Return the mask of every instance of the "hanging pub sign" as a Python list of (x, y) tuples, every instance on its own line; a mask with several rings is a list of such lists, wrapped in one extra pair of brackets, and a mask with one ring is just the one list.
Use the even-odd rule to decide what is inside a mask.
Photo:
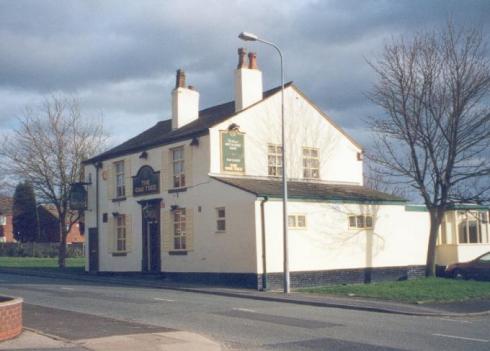
[(87, 207), (87, 192), (84, 186), (88, 184), (84, 183), (72, 183), (70, 189), (69, 197), (69, 201), (70, 209), (72, 210), (81, 211), (86, 209)]
[(221, 143), (222, 165), (222, 171), (226, 172), (241, 173), (245, 173), (244, 146), (244, 134), (240, 132), (236, 129), (225, 131), (221, 131)]
[(145, 195), (147, 194), (160, 193), (159, 182), (160, 177), (159, 176), (160, 172), (156, 172), (149, 166), (142, 166), (135, 177), (133, 177), (133, 196)]

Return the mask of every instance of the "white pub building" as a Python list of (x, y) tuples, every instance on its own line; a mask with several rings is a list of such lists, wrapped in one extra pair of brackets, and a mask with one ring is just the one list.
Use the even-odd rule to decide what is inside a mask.
[[(186, 84), (183, 70), (177, 71), (176, 87), (171, 94), (172, 116), (122, 144), (84, 162), (88, 194), (88, 208), (85, 213), (85, 225), (88, 230), (86, 270), (94, 272), (142, 272), (155, 273), (174, 280), (201, 281), (260, 289), (281, 287), (283, 264), (281, 162), (281, 131), (280, 86), (263, 92), (262, 73), (257, 67), (255, 54), (239, 49), (239, 64), (235, 72), (235, 100), (199, 110), (199, 92)], [(403, 279), (424, 273), (430, 217), (419, 207), (407, 206), (404, 199), (363, 187), (363, 149), (294, 85), (288, 82), (285, 87), (285, 107), (289, 202), (289, 262), (292, 287), (339, 282), (362, 282), (389, 279)], [(488, 250), (488, 220), (484, 231), (480, 230), (478, 247), (472, 253)], [(444, 244), (459, 245), (458, 234), (447, 229)], [(444, 258), (451, 259), (450, 249), (444, 248)]]

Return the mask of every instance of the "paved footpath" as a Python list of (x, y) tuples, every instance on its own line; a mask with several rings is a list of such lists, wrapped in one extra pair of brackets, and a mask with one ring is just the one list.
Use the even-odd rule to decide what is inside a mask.
[(77, 351), (86, 350), (98, 351), (127, 350), (149, 351), (158, 350), (180, 351), (187, 350), (193, 350), (214, 351), (223, 349), (219, 344), (198, 334), (161, 327), (97, 316), (35, 305), (24, 304), (24, 323), (26, 327), (22, 335), (14, 339), (0, 343), (0, 350), (38, 350), (42, 351), (55, 350)]

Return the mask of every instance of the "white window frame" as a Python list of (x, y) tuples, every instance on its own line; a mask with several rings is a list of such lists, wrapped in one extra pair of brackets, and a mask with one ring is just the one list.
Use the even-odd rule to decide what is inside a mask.
[(185, 208), (179, 208), (174, 211), (172, 216), (173, 234), (173, 250), (178, 251), (187, 251), (187, 244), (186, 239), (187, 235), (186, 210)]
[(115, 235), (114, 248), (115, 252), (127, 252), (127, 216), (124, 214), (119, 214), (114, 217), (115, 223)]
[[(220, 207), (216, 208), (216, 232), (218, 233), (222, 233), (226, 232), (226, 208), (224, 207)], [(222, 228), (220, 228), (220, 224), (222, 224)], [(222, 210), (222, 214), (221, 212)]]
[[(180, 146), (172, 149), (171, 148), (172, 168), (172, 184), (173, 188), (181, 188), (186, 186), (185, 171), (185, 153), (184, 146)], [(176, 158), (177, 152), (180, 152), (180, 158)], [(180, 171), (177, 170), (178, 167), (180, 167)]]
[[(373, 217), (372, 215), (356, 214), (349, 214), (347, 220), (348, 224), (348, 228), (352, 230), (358, 230), (362, 229), (364, 230), (369, 229), (373, 229), (374, 225)], [(370, 222), (370, 225), (367, 223)], [(355, 225), (352, 224), (355, 223)]]
[[(303, 171), (303, 178), (308, 179), (320, 179), (320, 153), (318, 148), (308, 147), (302, 147)], [(316, 156), (312, 155), (316, 152)]]
[[(307, 227), (307, 219), (305, 214), (289, 214), (288, 217), (288, 228), (297, 230), (300, 229), (306, 229)], [(302, 217), (303, 225), (300, 225), (300, 220)]]
[(114, 174), (115, 184), (114, 182), (115, 188), (115, 197), (117, 198), (121, 198), (125, 197), (126, 193), (125, 192), (125, 174), (124, 169), (125, 167), (124, 160), (122, 160), (114, 162)]
[(274, 177), (281, 177), (283, 168), (282, 163), (282, 146), (279, 144), (273, 144), (269, 143), (267, 146), (267, 159), (268, 175)]

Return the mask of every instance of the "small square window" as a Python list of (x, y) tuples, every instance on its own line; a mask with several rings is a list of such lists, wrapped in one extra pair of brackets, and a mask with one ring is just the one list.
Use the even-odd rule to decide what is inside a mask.
[(369, 229), (373, 228), (373, 217), (369, 215), (351, 215), (349, 216), (348, 217), (348, 224), (349, 228), (354, 229)]
[(357, 227), (359, 228), (363, 228), (365, 226), (364, 223), (364, 219), (365, 217), (361, 215), (362, 216), (357, 216)]
[(354, 216), (349, 216), (349, 227), (355, 228), (356, 226), (356, 217)]
[(302, 228), (306, 227), (306, 220), (304, 215), (298, 215), (297, 218), (297, 226)]
[(302, 229), (306, 228), (306, 216), (301, 214), (295, 214), (293, 215), (289, 215), (288, 218), (288, 227), (294, 229)]
[(373, 223), (372, 216), (366, 216), (365, 219), (365, 224), (366, 228), (371, 228), (373, 227)]

